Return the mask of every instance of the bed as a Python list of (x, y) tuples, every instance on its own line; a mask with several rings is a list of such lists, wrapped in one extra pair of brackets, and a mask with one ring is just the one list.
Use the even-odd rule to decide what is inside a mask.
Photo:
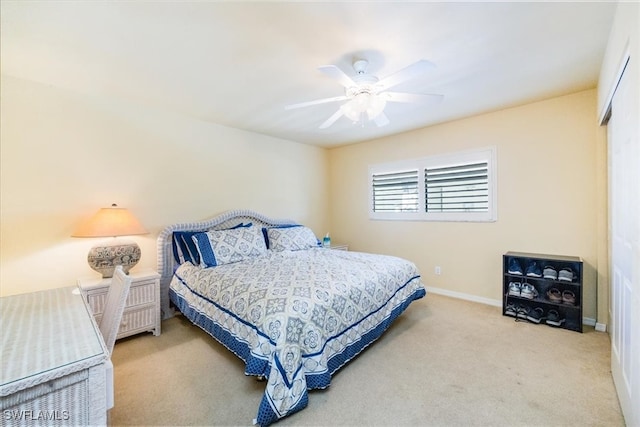
[(415, 300), (423, 297), (426, 293), (414, 264), (401, 258), (323, 248), (311, 229), (290, 220), (274, 220), (253, 211), (229, 211), (208, 221), (170, 225), (158, 237), (158, 252), (163, 317), (170, 317), (176, 309), (243, 360), (245, 364), (245, 374), (266, 379), (265, 392), (253, 423), (264, 427), (307, 406), (308, 390), (328, 388), (333, 374), (381, 336), (396, 318)]

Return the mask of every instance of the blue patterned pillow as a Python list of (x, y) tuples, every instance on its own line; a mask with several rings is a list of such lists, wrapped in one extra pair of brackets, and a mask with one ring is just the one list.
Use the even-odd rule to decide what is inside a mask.
[(270, 250), (278, 251), (291, 250), (291, 251), (308, 249), (310, 248), (319, 246), (319, 242), (312, 230), (304, 226), (294, 226), (296, 227), (273, 228), (267, 228), (266, 231)]
[(262, 228), (262, 232), (264, 237), (267, 249), (271, 248), (269, 247), (270, 244), (268, 235), (267, 230), (271, 229), (280, 228), (282, 228), (301, 227), (301, 225), (297, 224), (282, 224), (284, 225), (280, 225), (269, 227), (264, 227)]
[(249, 226), (236, 228), (225, 230), (212, 230), (205, 232), (195, 234), (192, 238), (196, 244), (200, 258), (200, 264), (204, 267), (210, 267), (242, 261), (242, 260), (258, 256), (266, 252), (266, 247), (264, 239), (260, 230), (258, 227)]

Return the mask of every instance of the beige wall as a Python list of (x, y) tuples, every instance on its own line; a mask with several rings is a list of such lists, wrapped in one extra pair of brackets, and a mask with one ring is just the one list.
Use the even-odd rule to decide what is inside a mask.
[(133, 237), (142, 248), (142, 258), (138, 267), (156, 268), (156, 237), (160, 230), (169, 224), (203, 219), (229, 209), (252, 209), (269, 216), (290, 218), (308, 225), (319, 235), (327, 229), (325, 208), (327, 200), (327, 153), (322, 149), (242, 131), (108, 99), (95, 99), (32, 82), (2, 76), (0, 155), (1, 159), (0, 202), (0, 295), (7, 295), (76, 284), (76, 277), (97, 275), (86, 263), (87, 251), (97, 240), (69, 237), (77, 225), (100, 208), (115, 203), (130, 209), (150, 231), (150, 235)]
[[(509, 250), (581, 256), (585, 262), (584, 316), (592, 319), (601, 318), (596, 312), (596, 289), (598, 257), (597, 212), (605, 206), (598, 191), (597, 170), (607, 164), (598, 153), (598, 147), (602, 145), (604, 136), (596, 124), (596, 90), (591, 90), (447, 123), (369, 142), (330, 150), (330, 224), (334, 241), (348, 243), (353, 250), (384, 253), (404, 257), (416, 263), (427, 286), (480, 301), (500, 303), (502, 288), (501, 271), (502, 255)], [(477, 148), (495, 146), (497, 150), (498, 192), (498, 221), (491, 223), (420, 222), (376, 221), (368, 219), (368, 166), (372, 164)], [(441, 266), (442, 275), (434, 275), (434, 266)]]
[[(309, 225), (319, 235), (331, 230), (333, 241), (348, 243), (351, 249), (400, 255), (417, 263), (428, 286), (491, 303), (501, 300), (500, 255), (509, 250), (578, 255), (585, 259), (585, 316), (606, 323), (606, 314), (596, 310), (596, 268), (601, 261), (597, 247), (607, 234), (595, 232), (603, 205), (604, 133), (595, 124), (597, 95), (594, 90), (452, 122), (370, 142), (329, 150), (263, 136), (107, 99), (95, 99), (3, 75), (1, 106), (1, 206), (0, 294), (6, 295), (74, 284), (76, 277), (96, 275), (86, 264), (86, 253), (95, 240), (69, 238), (75, 226), (99, 208), (114, 202), (131, 209), (150, 231), (150, 235), (134, 237), (144, 251), (139, 267), (156, 267), (155, 238), (162, 228), (171, 223), (202, 219), (229, 209), (248, 208), (276, 217), (289, 217)], [(471, 149), (496, 145), (498, 162), (498, 221), (494, 223), (453, 223), (374, 221), (368, 219), (367, 169), (369, 164)], [(440, 277), (433, 274), (436, 265), (443, 267)]]

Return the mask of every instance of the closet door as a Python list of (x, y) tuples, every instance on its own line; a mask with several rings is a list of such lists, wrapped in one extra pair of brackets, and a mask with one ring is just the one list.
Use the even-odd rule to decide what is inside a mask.
[(610, 315), (612, 350), (611, 360), (613, 377), (627, 424), (632, 426), (640, 417), (638, 403), (640, 399), (640, 373), (633, 371), (638, 369), (640, 357), (640, 280), (639, 276), (640, 252), (640, 153), (637, 125), (638, 108), (635, 104), (630, 84), (631, 62), (625, 68), (611, 103), (611, 115), (608, 126), (609, 174), (609, 209), (611, 268), (610, 276), (611, 280)]

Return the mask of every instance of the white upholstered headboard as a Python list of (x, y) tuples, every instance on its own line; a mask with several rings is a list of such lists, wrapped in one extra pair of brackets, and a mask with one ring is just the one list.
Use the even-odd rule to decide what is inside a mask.
[(223, 213), (212, 218), (196, 222), (174, 224), (169, 226), (162, 230), (157, 239), (157, 248), (158, 272), (161, 276), (160, 281), (162, 318), (165, 319), (173, 316), (174, 312), (170, 306), (169, 297), (169, 285), (173, 275), (175, 268), (177, 268), (172, 249), (173, 232), (178, 231), (200, 231), (226, 229), (233, 227), (241, 223), (251, 223), (256, 226), (261, 227), (289, 224), (297, 224), (296, 221), (285, 219), (275, 219), (269, 218), (259, 213), (249, 210), (231, 210)]

